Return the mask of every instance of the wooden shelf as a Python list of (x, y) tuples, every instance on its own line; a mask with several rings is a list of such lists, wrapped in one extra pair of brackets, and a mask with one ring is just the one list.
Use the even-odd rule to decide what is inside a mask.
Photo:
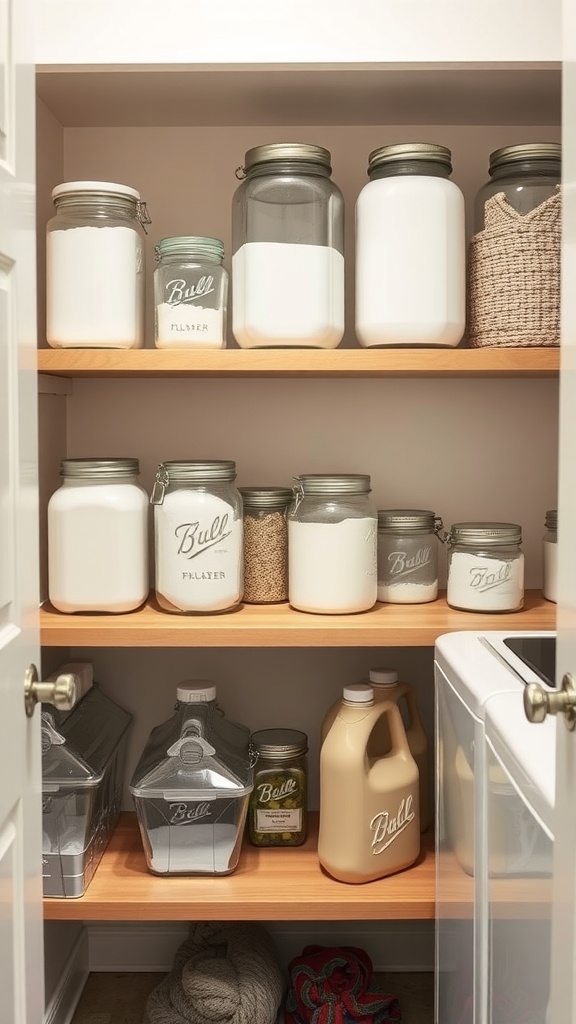
[(234, 874), (218, 877), (159, 877), (148, 873), (135, 815), (124, 813), (85, 895), (78, 899), (48, 898), (44, 900), (44, 915), (47, 920), (250, 920), (367, 920), (434, 919), (434, 838), (431, 832), (422, 837), (422, 850), (419, 860), (412, 868), (384, 879), (362, 885), (350, 885), (334, 881), (321, 870), (317, 858), (317, 815), (311, 815), (310, 838), (301, 848), (258, 849), (246, 843)]
[(145, 349), (124, 351), (96, 349), (40, 349), (38, 353), (38, 372), (67, 377), (153, 377), (157, 376), (222, 377), (538, 377), (557, 376), (559, 371), (560, 348), (436, 349), (368, 349), (350, 348), (331, 351), (286, 349), (191, 351)]
[(44, 646), (107, 647), (369, 647), (432, 646), (439, 635), (450, 632), (468, 630), (555, 630), (556, 605), (544, 600), (540, 591), (527, 591), (523, 610), (517, 613), (496, 615), (456, 611), (448, 607), (443, 594), (437, 601), (424, 605), (407, 605), (377, 604), (372, 611), (353, 615), (316, 615), (295, 611), (286, 604), (271, 606), (244, 605), (234, 612), (207, 616), (172, 615), (161, 610), (152, 596), (139, 611), (121, 615), (63, 614), (47, 604), (40, 611), (41, 642)]

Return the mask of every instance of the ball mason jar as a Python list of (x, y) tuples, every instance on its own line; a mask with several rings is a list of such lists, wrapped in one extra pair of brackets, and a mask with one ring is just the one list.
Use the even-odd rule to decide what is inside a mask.
[(490, 154), (489, 163), (489, 180), (480, 188), (475, 201), (475, 231), (479, 232), (485, 228), (484, 214), (485, 204), (488, 199), (500, 192), (504, 193), (508, 202), (518, 214), (525, 215), (529, 213), (554, 194), (556, 187), (561, 183), (561, 145), (553, 143), (535, 143), (508, 146), (500, 148)]
[(405, 604), (428, 603), (438, 597), (438, 535), (443, 526), (442, 520), (431, 511), (425, 510), (378, 510), (378, 601)]
[(139, 463), (136, 458), (84, 459), (64, 459), (61, 464), (62, 485), (52, 496), (48, 504), (48, 585), (50, 602), (60, 611), (68, 613), (79, 612), (129, 612), (139, 607), (147, 597), (149, 588), (148, 549), (149, 502), (147, 493), (138, 485)]
[(245, 176), (233, 198), (232, 255), (232, 331), (240, 348), (279, 347), (311, 347), (329, 349), (337, 347), (344, 334), (344, 202), (341, 192), (331, 180), (331, 157), (329, 151), (319, 146), (291, 143), (258, 146), (246, 152), (244, 166), (236, 173)]
[(370, 497), (370, 477), (362, 474), (332, 475), (316, 474), (299, 476), (294, 490), (295, 496), (288, 514), (289, 602), (293, 607), (302, 611), (330, 614), (341, 614), (365, 611), (373, 607), (377, 598), (377, 513)]
[(141, 201), (139, 192), (128, 186), (109, 182), (77, 181), (60, 184), (51, 191), (57, 214), (48, 222), (46, 235), (47, 339), (49, 346), (60, 348), (80, 347), (126, 349), (142, 347), (144, 340), (144, 262), (143, 225), (150, 223), (145, 204)]
[(182, 236), (162, 238), (155, 248), (157, 264), (154, 275), (155, 329), (155, 344), (157, 348), (175, 348), (221, 349), (225, 347), (228, 276), (223, 264), (224, 246), (220, 240), (208, 237)]
[(257, 846), (300, 846), (305, 842), (307, 834), (308, 772), (307, 759), (308, 741), (305, 733), (294, 729), (279, 728), (258, 731), (252, 734), (252, 743), (257, 755), (253, 789), (250, 798), (248, 814), (248, 831), (251, 842)]
[(235, 485), (236, 474), (234, 461), (175, 461), (159, 464), (151, 500), (154, 507), (156, 594), (160, 608), (175, 613), (212, 613), (232, 610), (241, 602), (243, 589), (243, 544), (242, 499)]
[(548, 510), (545, 516), (545, 533), (543, 539), (543, 596), (549, 601), (557, 603), (558, 599), (558, 545), (557, 541), (558, 515), (557, 510)]
[(287, 512), (293, 496), (292, 489), (276, 487), (241, 487), (244, 517), (244, 603), (260, 604), (282, 602), (288, 600), (288, 535)]
[(488, 522), (454, 523), (448, 535), (448, 567), (447, 602), (450, 607), (462, 610), (496, 613), (518, 611), (523, 607), (524, 591), (524, 556), (520, 547), (522, 539), (521, 528), (518, 524)]

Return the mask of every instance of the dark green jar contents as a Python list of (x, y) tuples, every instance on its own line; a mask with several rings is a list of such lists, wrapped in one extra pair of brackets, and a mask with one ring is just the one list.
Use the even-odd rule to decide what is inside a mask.
[(248, 818), (248, 831), (251, 842), (257, 846), (298, 846), (305, 842), (307, 831), (307, 737), (305, 733), (291, 729), (267, 729), (252, 734), (252, 742), (258, 754), (258, 759), (255, 770), (254, 786), (250, 799)]

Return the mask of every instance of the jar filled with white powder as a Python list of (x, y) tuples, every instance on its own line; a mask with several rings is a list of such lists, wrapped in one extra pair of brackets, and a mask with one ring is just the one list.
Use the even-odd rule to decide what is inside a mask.
[(155, 249), (157, 264), (154, 276), (155, 318), (155, 344), (157, 348), (175, 348), (221, 349), (225, 347), (226, 311), (227, 306), (228, 276), (222, 264), (224, 256), (224, 245), (219, 239), (195, 236), (161, 238)]
[(517, 611), (523, 607), (524, 589), (524, 556), (520, 547), (522, 538), (520, 525), (507, 523), (467, 522), (454, 524), (448, 536), (448, 568), (447, 601), (450, 606), (457, 609), (492, 613)]
[(442, 520), (429, 510), (403, 510), (378, 510), (378, 601), (405, 604), (415, 604), (433, 601), (438, 597), (438, 537), (443, 525)]
[(543, 540), (543, 597), (552, 602), (557, 603), (558, 599), (558, 545), (557, 541), (558, 515), (557, 510), (548, 510), (545, 516), (545, 532)]
[(136, 190), (128, 186), (109, 182), (77, 181), (60, 184), (51, 191), (57, 214), (47, 224), (47, 342), (55, 348), (84, 347), (122, 349), (138, 348), (143, 345), (144, 260), (143, 225), (150, 222), (145, 206)]
[(344, 203), (341, 192), (331, 180), (331, 157), (329, 151), (320, 146), (292, 143), (262, 145), (249, 150), (237, 174), (245, 179), (236, 191), (233, 202), (232, 327), (234, 337), (241, 348), (277, 347), (307, 347), (332, 349), (338, 346), (344, 334)]
[(149, 508), (148, 494), (138, 485), (139, 463), (135, 458), (90, 459), (64, 459), (61, 464), (62, 485), (52, 496), (48, 505), (48, 565), (49, 597), (54, 607), (63, 612), (128, 612), (140, 606), (147, 597), (149, 586), (148, 555), (148, 530)]
[(336, 475), (301, 475), (294, 490), (295, 496), (288, 515), (288, 592), (290, 605), (302, 611), (330, 614), (341, 614), (365, 611), (373, 607), (377, 598), (377, 512), (370, 498), (370, 476), (360, 474)]
[(159, 464), (151, 501), (154, 507), (156, 586), (158, 604), (167, 611), (178, 613), (213, 613), (231, 610), (241, 602), (243, 594), (243, 513), (241, 496), (235, 485), (236, 471), (234, 461), (176, 461)]

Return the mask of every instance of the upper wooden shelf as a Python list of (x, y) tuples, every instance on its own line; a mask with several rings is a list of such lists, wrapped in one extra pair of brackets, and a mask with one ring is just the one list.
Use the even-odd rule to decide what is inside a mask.
[(539, 591), (527, 591), (524, 610), (516, 613), (494, 615), (456, 611), (448, 607), (444, 596), (427, 605), (409, 605), (377, 604), (373, 611), (352, 615), (316, 615), (295, 611), (286, 604), (265, 606), (243, 605), (237, 611), (209, 616), (174, 615), (161, 611), (153, 597), (138, 611), (120, 615), (61, 614), (49, 605), (43, 607), (40, 614), (41, 642), (44, 646), (106, 647), (377, 647), (432, 646), (440, 635), (454, 631), (519, 630), (554, 630), (556, 620), (556, 605), (545, 600)]
[(38, 353), (38, 371), (43, 373), (67, 377), (312, 377), (548, 377), (558, 375), (560, 362), (560, 348), (412, 349), (355, 349), (318, 350), (269, 349), (253, 350), (228, 349), (215, 351), (142, 349), (125, 351), (96, 349), (40, 349)]

